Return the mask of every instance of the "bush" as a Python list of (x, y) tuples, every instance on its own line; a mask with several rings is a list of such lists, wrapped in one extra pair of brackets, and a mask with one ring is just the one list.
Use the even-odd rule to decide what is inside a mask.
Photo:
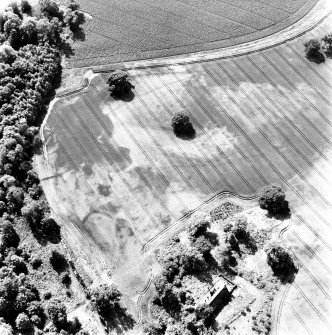
[(60, 227), (57, 223), (53, 218), (46, 218), (41, 221), (41, 230), (44, 236), (49, 240), (57, 242), (61, 240), (61, 231)]
[(319, 40), (317, 39), (310, 39), (304, 43), (306, 57), (310, 59), (311, 58), (320, 59), (324, 58), (324, 56), (321, 52), (321, 44)]
[(209, 227), (210, 229), (210, 222), (206, 220), (202, 220), (202, 221), (195, 222), (189, 226), (188, 231), (189, 235), (195, 238), (199, 238), (198, 237), (206, 234), (208, 229)]
[(249, 234), (247, 230), (248, 228), (248, 224), (247, 219), (248, 218), (240, 216), (242, 217), (237, 218), (234, 223), (233, 226), (232, 230), (236, 238), (240, 241), (246, 241), (249, 236)]
[(326, 48), (329, 49), (332, 47), (332, 33), (330, 33), (326, 35), (322, 38), (322, 40), (325, 44)]
[(30, 262), (32, 267), (32, 268), (36, 270), (37, 269), (41, 266), (42, 262), (42, 260), (41, 259), (37, 257), (33, 257)]
[(68, 272), (65, 272), (61, 274), (61, 281), (64, 285), (68, 286), (69, 284), (70, 286), (71, 280), (70, 276)]
[(131, 90), (131, 89), (135, 87), (130, 82), (128, 74), (120, 70), (115, 70), (110, 76), (107, 82), (109, 86), (109, 90), (111, 95), (115, 97), (121, 97), (127, 95)]
[(31, 5), (30, 5), (29, 1), (25, 0), (21, 0), (21, 12), (24, 13), (30, 13), (32, 9)]
[(67, 266), (67, 261), (65, 257), (60, 253), (54, 250), (53, 250), (50, 258), (50, 262), (54, 269), (59, 272), (64, 270)]
[(275, 242), (268, 247), (267, 254), (267, 261), (270, 266), (275, 274), (284, 277), (291, 275), (296, 271), (296, 267), (292, 256), (289, 252), (281, 243)]
[(66, 308), (64, 304), (56, 300), (51, 300), (47, 305), (46, 309), (48, 316), (53, 323), (56, 327), (61, 328), (65, 327), (67, 324), (67, 319)]
[(15, 323), (17, 330), (21, 332), (26, 332), (32, 329), (33, 327), (29, 318), (25, 313), (22, 313), (17, 316)]
[(117, 308), (119, 305), (121, 294), (118, 290), (114, 285), (109, 286), (105, 284), (102, 284), (90, 290), (91, 299), (95, 308), (101, 316), (106, 316)]
[(259, 202), (259, 204), (262, 209), (266, 209), (271, 214), (275, 214), (279, 212), (281, 212), (287, 209), (288, 209), (288, 203), (285, 199), (285, 194), (282, 190), (280, 186), (272, 184), (267, 186), (260, 191)]
[(192, 124), (191, 123), (188, 115), (184, 113), (177, 112), (173, 117), (172, 120), (172, 124), (173, 130), (176, 136), (183, 137), (192, 137), (195, 135), (195, 131)]
[(0, 250), (12, 247), (16, 248), (18, 245), (20, 241), (20, 239), (13, 226), (10, 222), (6, 221), (0, 219)]

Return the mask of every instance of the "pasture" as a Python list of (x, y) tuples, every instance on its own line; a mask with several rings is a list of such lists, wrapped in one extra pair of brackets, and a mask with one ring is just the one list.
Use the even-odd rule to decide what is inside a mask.
[[(274, 182), (281, 184), (286, 191), (291, 207), (291, 225), (283, 237), (294, 253), (300, 266), (300, 270), (293, 285), (289, 287), (275, 313), (275, 334), (328, 334), (331, 330), (331, 271), (332, 163), (332, 58), (318, 65), (303, 58), (303, 41), (314, 36), (319, 37), (332, 30), (332, 24), (330, 19), (302, 37), (274, 48), (244, 56), (221, 60), (159, 68), (133, 69), (129, 71), (135, 86), (133, 97), (127, 101), (115, 100), (109, 96), (106, 83), (108, 73), (96, 75), (87, 90), (60, 99), (55, 103), (43, 129), (49, 168), (41, 170), (42, 183), (51, 205), (56, 197), (84, 237), (81, 241), (93, 245), (105, 261), (104, 269), (110, 269), (114, 279), (125, 294), (131, 312), (135, 314), (135, 303), (141, 299), (150, 274), (150, 264), (142, 253), (142, 248), (148, 241), (183, 215), (220, 191), (227, 190), (243, 195), (252, 195), (262, 186)], [(196, 130), (196, 138), (187, 142), (175, 137), (170, 126), (172, 115), (178, 111), (187, 111)]]
[(171, 0), (166, 1), (158, 0), (96, 0), (92, 2), (88, 0), (81, 0), (82, 10), (88, 13), (92, 18), (84, 27), (86, 36), (76, 41), (74, 47), (74, 53), (69, 59), (69, 67), (80, 67), (106, 64), (130, 60), (160, 57), (213, 49), (251, 41), (269, 35), (286, 27), (296, 22), (306, 14), (316, 4), (317, 0), (280, 0), (276, 1), (260, 0)]

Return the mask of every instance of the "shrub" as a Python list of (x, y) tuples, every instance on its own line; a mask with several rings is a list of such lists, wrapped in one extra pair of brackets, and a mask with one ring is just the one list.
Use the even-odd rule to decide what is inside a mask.
[(321, 52), (320, 50), (321, 48), (321, 44), (319, 40), (317, 39), (310, 39), (304, 43), (305, 49), (305, 53), (307, 58), (324, 58), (324, 56)]
[(267, 261), (268, 263), (271, 267), (275, 274), (284, 277), (292, 274), (296, 271), (296, 267), (292, 256), (286, 248), (281, 244), (277, 242), (273, 242), (269, 247), (267, 251)]
[(203, 257), (207, 257), (212, 249), (213, 247), (212, 243), (204, 236), (201, 236), (197, 238), (194, 243), (194, 247), (199, 253), (203, 255)]
[(37, 257), (33, 257), (30, 262), (31, 262), (31, 264), (32, 268), (36, 270), (37, 269), (41, 266), (42, 262), (42, 260), (41, 259)]
[(210, 222), (206, 220), (201, 220), (203, 221), (199, 221), (192, 223), (188, 229), (188, 231), (189, 235), (195, 238), (199, 238), (198, 237), (206, 234), (208, 229), (209, 227), (210, 229)]
[(57, 300), (52, 300), (47, 304), (46, 309), (48, 316), (55, 326), (59, 328), (65, 327), (67, 324), (67, 318), (66, 309), (65, 305)]
[(114, 285), (109, 286), (105, 284), (102, 284), (90, 290), (91, 299), (95, 308), (101, 316), (105, 316), (115, 310), (119, 305), (121, 294), (118, 290)]
[(69, 12), (66, 17), (66, 21), (71, 31), (75, 32), (80, 29), (80, 26), (85, 23), (85, 17), (84, 13), (78, 10), (74, 10), (70, 12)]
[(11, 266), (13, 270), (17, 275), (22, 273), (27, 274), (28, 272), (26, 264), (24, 262), (23, 258), (16, 255), (12, 255), (9, 259), (7, 264)]
[(134, 86), (130, 82), (128, 74), (120, 70), (115, 70), (110, 76), (107, 82), (109, 86), (109, 90), (112, 96), (116, 97), (120, 97), (124, 96), (129, 93)]
[(60, 10), (58, 5), (56, 1), (50, 0), (39, 0), (40, 9), (43, 14), (49, 17), (60, 17)]
[(60, 253), (54, 250), (53, 250), (50, 258), (50, 262), (53, 267), (56, 271), (63, 271), (67, 266), (67, 261), (65, 257)]
[(31, 5), (30, 5), (29, 1), (25, 0), (21, 0), (21, 12), (24, 13), (30, 13), (32, 9)]
[(5, 221), (0, 219), (0, 250), (3, 249), (12, 247), (16, 248), (18, 245), (20, 241), (20, 239), (13, 226), (9, 221)]
[(21, 332), (25, 332), (31, 330), (32, 328), (33, 327), (29, 318), (25, 313), (20, 313), (17, 317), (15, 323), (17, 330), (19, 330)]
[(71, 280), (70, 276), (68, 272), (65, 272), (61, 274), (61, 281), (64, 285), (68, 286), (69, 284), (70, 286)]
[(188, 115), (184, 113), (178, 112), (173, 116), (172, 120), (172, 124), (173, 130), (176, 136), (191, 137), (195, 135), (195, 131), (192, 124), (191, 123)]
[(236, 238), (240, 241), (245, 241), (248, 237), (249, 234), (247, 230), (248, 229), (248, 225), (247, 218), (243, 216), (242, 216), (238, 218), (234, 222), (232, 230)]
[(322, 39), (322, 40), (325, 44), (326, 48), (329, 49), (332, 47), (332, 33), (328, 33), (330, 34), (326, 34)]
[(275, 214), (282, 211), (286, 210), (288, 207), (288, 203), (285, 199), (285, 194), (281, 188), (280, 186), (272, 184), (267, 186), (260, 191), (259, 202), (259, 204), (262, 209), (266, 209), (271, 214)]
[(59, 241), (61, 238), (61, 231), (60, 227), (57, 223), (53, 218), (46, 218), (41, 221), (41, 230), (45, 237), (53, 241)]

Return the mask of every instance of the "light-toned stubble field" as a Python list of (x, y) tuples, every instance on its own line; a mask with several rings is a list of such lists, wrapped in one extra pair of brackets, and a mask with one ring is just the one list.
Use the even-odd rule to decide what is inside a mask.
[[(291, 207), (290, 227), (282, 237), (294, 252), (300, 268), (294, 283), (288, 287), (276, 308), (273, 331), (277, 334), (331, 334), (331, 315), (332, 202), (332, 58), (319, 65), (304, 59), (303, 41), (312, 37), (321, 37), (332, 29), (331, 17), (313, 30), (297, 39), (276, 47), (244, 56), (221, 60), (157, 68), (129, 70), (135, 87), (132, 98), (127, 101), (115, 100), (109, 96), (106, 83), (108, 73), (96, 75), (86, 90), (61, 98), (55, 103), (43, 129), (47, 162), (47, 169), (40, 169), (43, 185), (49, 200), (58, 217), (76, 224), (77, 231), (68, 224), (67, 231), (74, 235), (72, 247), (81, 250), (81, 256), (95, 265), (100, 264), (100, 276), (111, 276), (124, 294), (127, 307), (138, 321), (139, 317), (137, 305), (150, 279), (151, 270), (149, 262), (142, 250), (147, 242), (182, 216), (219, 192), (226, 190), (249, 196), (268, 183), (277, 182), (285, 188)], [(179, 111), (188, 112), (196, 130), (196, 138), (188, 142), (174, 136), (170, 123), (173, 114)]]

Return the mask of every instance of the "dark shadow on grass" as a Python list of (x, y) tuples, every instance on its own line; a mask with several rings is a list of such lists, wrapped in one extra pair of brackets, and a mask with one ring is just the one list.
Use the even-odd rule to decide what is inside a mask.
[(278, 277), (282, 284), (292, 283), (293, 282), (298, 271), (298, 270), (299, 269), (294, 266), (287, 268), (287, 272), (283, 271), (283, 272), (273, 270), (275, 276)]
[(327, 48), (325, 53), (326, 57), (331, 59), (332, 57), (332, 48)]
[(62, 47), (62, 51), (66, 58), (70, 58), (70, 57), (75, 55), (74, 49), (73, 49), (71, 44), (70, 44), (67, 40), (63, 42)]
[(268, 212), (267, 215), (268, 218), (272, 218), (283, 221), (291, 218), (291, 213), (288, 202), (286, 200), (287, 204), (284, 208), (283, 208), (277, 212), (274, 213)]
[(131, 89), (129, 92), (121, 94), (114, 94), (116, 93), (111, 94), (111, 97), (116, 100), (121, 100), (125, 102), (130, 102), (135, 98), (135, 94), (134, 93)]
[(306, 55), (306, 57), (308, 60), (317, 64), (320, 64), (325, 62), (325, 57), (323, 53), (319, 52), (317, 53)]
[(78, 29), (72, 32), (72, 37), (74, 41), (84, 41), (86, 40), (86, 36), (85, 32), (83, 28), (79, 27)]
[(193, 130), (188, 131), (185, 133), (175, 133), (175, 135), (179, 138), (183, 140), (188, 141), (192, 140), (196, 138), (196, 132), (194, 128), (191, 129)]
[(117, 306), (114, 311), (110, 316), (101, 318), (101, 321), (104, 326), (111, 332), (115, 331), (116, 334), (123, 334), (127, 331), (132, 329), (135, 325), (135, 321), (132, 316), (128, 314), (127, 309), (121, 306)]

